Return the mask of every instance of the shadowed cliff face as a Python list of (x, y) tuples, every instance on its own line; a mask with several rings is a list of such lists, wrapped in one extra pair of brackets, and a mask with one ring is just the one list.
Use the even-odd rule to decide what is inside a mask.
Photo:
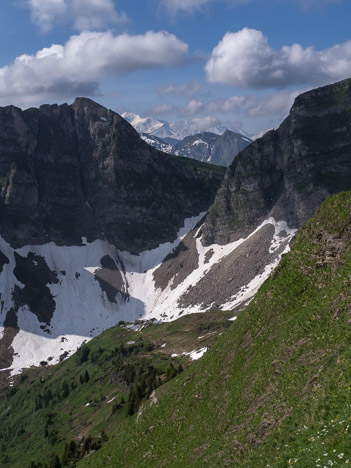
[(223, 176), (221, 169), (213, 171), (211, 166), (168, 156), (150, 147), (141, 140), (134, 128), (117, 114), (85, 98), (78, 98), (73, 105), (47, 105), (24, 111), (12, 106), (0, 108), (0, 204), (1, 234), (14, 248), (28, 244), (41, 244), (52, 241), (59, 245), (81, 244), (81, 238), (86, 237), (90, 241), (100, 238), (105, 238), (120, 249), (135, 252), (155, 247), (161, 243), (174, 239), (185, 218), (207, 210), (213, 201)]
[(351, 79), (314, 90), (301, 95), (296, 99), (288, 117), (282, 124), (278, 130), (269, 132), (246, 148), (237, 156), (227, 172), (214, 204), (209, 213), (203, 230), (205, 244), (217, 243), (224, 244), (245, 236), (269, 216), (287, 221), (289, 226), (297, 228), (311, 217), (316, 208), (328, 195), (351, 189)]

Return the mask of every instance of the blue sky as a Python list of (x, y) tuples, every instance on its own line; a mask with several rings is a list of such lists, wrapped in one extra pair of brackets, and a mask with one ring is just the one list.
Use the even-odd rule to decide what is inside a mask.
[(303, 91), (351, 76), (351, 0), (90, 0), (1, 0), (0, 21), (0, 105), (14, 104), (23, 108), (48, 103), (72, 102), (75, 96), (89, 96), (107, 107), (120, 112), (124, 110), (167, 120), (195, 120), (214, 124), (223, 122), (252, 134), (277, 126), (286, 115), (296, 95)]

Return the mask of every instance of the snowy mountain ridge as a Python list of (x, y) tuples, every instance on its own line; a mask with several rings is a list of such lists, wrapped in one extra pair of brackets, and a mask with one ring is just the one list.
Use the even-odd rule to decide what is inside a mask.
[(241, 129), (232, 128), (229, 126), (224, 124), (214, 125), (213, 123), (205, 124), (200, 119), (185, 120), (173, 122), (169, 122), (149, 117), (141, 117), (140, 115), (130, 112), (125, 112), (121, 114), (140, 134), (144, 133), (156, 136), (162, 138), (170, 137), (178, 140), (182, 140), (186, 137), (192, 135), (206, 132), (210, 132), (221, 136), (226, 130), (231, 130), (247, 137), (249, 136)]

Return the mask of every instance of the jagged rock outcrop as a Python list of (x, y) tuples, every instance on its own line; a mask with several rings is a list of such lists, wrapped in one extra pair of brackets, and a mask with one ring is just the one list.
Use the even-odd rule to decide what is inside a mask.
[(30, 244), (43, 244), (52, 240), (59, 245), (80, 245), (84, 236), (90, 241), (101, 238), (105, 238), (120, 249), (135, 252), (155, 247), (161, 243), (174, 239), (185, 218), (196, 215), (210, 207), (222, 178), (222, 173), (207, 166), (187, 163), (180, 159), (167, 156), (143, 142), (133, 127), (117, 114), (85, 98), (78, 98), (73, 105), (47, 105), (23, 111), (13, 106), (0, 108), (0, 200), (1, 236), (15, 248)]
[(203, 228), (204, 241), (207, 245), (214, 243), (225, 244), (247, 235), (267, 217), (272, 216), (276, 219), (284, 219), (290, 227), (297, 228), (311, 217), (315, 209), (328, 195), (351, 189), (351, 78), (343, 81), (307, 92), (297, 97), (288, 117), (277, 130), (270, 131), (241, 152), (230, 166)]

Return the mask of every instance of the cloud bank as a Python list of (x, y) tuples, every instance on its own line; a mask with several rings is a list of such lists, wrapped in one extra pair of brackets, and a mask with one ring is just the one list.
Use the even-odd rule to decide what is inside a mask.
[(159, 87), (158, 92), (160, 96), (172, 95), (185, 96), (185, 97), (189, 96), (193, 96), (197, 94), (203, 90), (204, 86), (201, 82), (197, 80), (193, 80), (193, 81), (176, 86), (177, 85), (170, 85), (166, 87)]
[(72, 23), (74, 29), (81, 31), (90, 30), (99, 30), (105, 28), (113, 24), (122, 24), (128, 21), (128, 16), (124, 13), (118, 13), (115, 9), (114, 4), (112, 0), (27, 0), (26, 6), (31, 10), (32, 21), (38, 25), (43, 32), (47, 32), (53, 27), (55, 23), (64, 23), (68, 22)]
[(229, 86), (256, 89), (268, 87), (285, 87), (290, 85), (321, 84), (342, 79), (351, 75), (351, 41), (336, 45), (318, 52), (312, 47), (303, 48), (300, 44), (294, 44), (290, 46), (285, 46), (278, 50), (274, 50), (269, 46), (267, 37), (259, 30), (245, 28), (236, 33), (228, 32), (214, 49), (205, 67), (208, 81), (212, 83), (218, 83)]
[(117, 76), (143, 69), (149, 69), (166, 66), (175, 66), (184, 63), (189, 46), (175, 36), (164, 31), (158, 32), (149, 31), (142, 35), (130, 35), (126, 34), (116, 35), (109, 31), (107, 32), (86, 32), (73, 36), (63, 45), (56, 44), (38, 51), (35, 55), (21, 55), (10, 65), (0, 68), (0, 105), (14, 104), (24, 107), (41, 103), (48, 99), (51, 103), (54, 99), (66, 99), (80, 95), (99, 95), (98, 80), (108, 76)]
[[(236, 7), (245, 4), (252, 3), (256, 0), (159, 0), (159, 5), (169, 12), (173, 17), (182, 12), (187, 13), (193, 13), (196, 11), (202, 10), (204, 6), (215, 3), (221, 3), (232, 7)], [(326, 7), (330, 5), (341, 3), (344, 0), (288, 0), (292, 3), (296, 5), (303, 10), (313, 9), (317, 8), (318, 9)], [(261, 0), (262, 4), (265, 0)], [(279, 0), (275, 1), (279, 3)]]
[(245, 114), (254, 117), (266, 116), (271, 115), (275, 115), (283, 117), (287, 115), (295, 99), (302, 91), (295, 90), (291, 92), (283, 92), (275, 93), (271, 95), (263, 97), (256, 95), (242, 96), (238, 95), (234, 95), (227, 98), (221, 98), (205, 101), (194, 99), (189, 100), (187, 104), (183, 106), (169, 104), (165, 104), (150, 109), (147, 114), (159, 117), (174, 114), (182, 117), (211, 114), (216, 114), (220, 115), (227, 114)]

